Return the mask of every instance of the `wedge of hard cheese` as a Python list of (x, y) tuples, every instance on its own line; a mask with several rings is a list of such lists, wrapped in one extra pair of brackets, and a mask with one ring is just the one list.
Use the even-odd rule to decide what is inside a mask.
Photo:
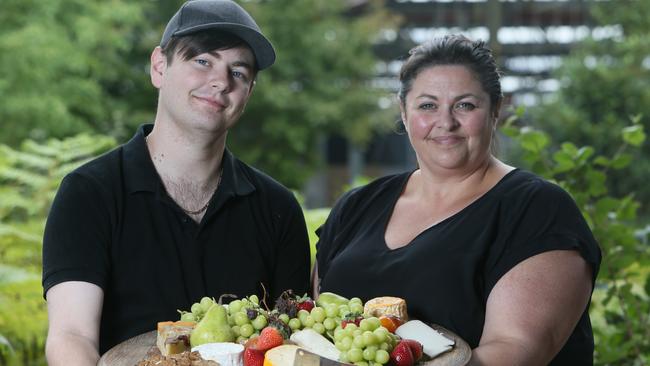
[(425, 354), (432, 358), (453, 348), (455, 341), (446, 337), (423, 322), (419, 320), (411, 320), (398, 327), (395, 332), (395, 333), (403, 339), (413, 339), (421, 343)]
[(157, 346), (163, 356), (182, 353), (182, 352), (190, 350), (190, 335), (196, 324), (195, 322), (179, 321), (175, 322), (167, 321), (165, 322), (159, 322), (157, 326)]
[(281, 346), (275, 347), (265, 352), (263, 366), (293, 366), (294, 364), (296, 351), (300, 348), (295, 345), (286, 344)]
[(337, 361), (338, 361), (341, 352), (326, 338), (312, 329), (305, 329), (292, 333), (289, 339), (294, 342), (299, 346), (309, 351), (322, 357)]
[(406, 303), (404, 299), (398, 297), (384, 296), (382, 297), (378, 297), (367, 301), (364, 306), (364, 314), (367, 316), (372, 316), (379, 317), (383, 315), (392, 315), (398, 317), (404, 321), (408, 321), (408, 317)]

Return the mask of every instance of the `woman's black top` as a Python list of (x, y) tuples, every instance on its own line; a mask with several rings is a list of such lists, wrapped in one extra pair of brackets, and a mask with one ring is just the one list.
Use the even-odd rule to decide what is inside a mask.
[[(469, 343), (472, 348), (477, 347), (483, 330), (487, 300), (491, 290), (503, 275), (520, 262), (539, 253), (555, 250), (576, 250), (592, 266), (594, 283), (601, 259), (600, 249), (575, 202), (562, 188), (523, 170), (513, 170), (489, 191), (459, 212), (422, 232), (407, 245), (396, 249), (388, 248), (384, 238), (386, 228), (396, 202), (403, 191), (411, 172), (381, 178), (365, 186), (348, 192), (338, 201), (324, 225), (318, 229), (317, 259), (322, 291), (334, 292), (347, 297), (357, 296), (365, 301), (378, 296), (397, 296), (405, 299), (410, 317), (441, 325), (456, 333)], [(588, 309), (586, 309), (566, 344), (553, 361), (554, 365), (566, 364), (577, 365), (592, 364), (594, 344)]]

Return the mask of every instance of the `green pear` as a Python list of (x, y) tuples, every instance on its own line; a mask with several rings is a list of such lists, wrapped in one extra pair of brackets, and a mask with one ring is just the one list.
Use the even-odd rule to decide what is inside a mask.
[(207, 343), (226, 342), (235, 342), (235, 336), (228, 322), (226, 309), (223, 305), (214, 303), (208, 310), (204, 316), (191, 333), (190, 342), (192, 347)]

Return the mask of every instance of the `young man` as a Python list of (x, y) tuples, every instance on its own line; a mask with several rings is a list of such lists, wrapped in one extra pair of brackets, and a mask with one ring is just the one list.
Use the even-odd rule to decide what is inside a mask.
[(100, 355), (119, 342), (155, 328), (158, 321), (179, 319), (178, 309), (187, 309), (204, 296), (216, 297), (228, 293), (244, 296), (253, 294), (273, 300), (286, 288), (302, 294), (308, 291), (310, 263), (308, 237), (301, 209), (291, 192), (267, 176), (236, 159), (226, 148), (227, 133), (238, 121), (253, 90), (257, 71), (273, 65), (275, 52), (254, 21), (240, 6), (229, 0), (196, 0), (185, 3), (169, 22), (159, 45), (151, 55), (151, 82), (160, 92), (154, 125), (143, 125), (129, 142), (70, 173), (62, 182), (49, 215), (44, 236), (43, 261), (43, 286), (48, 305), (49, 321), (46, 355), (50, 365), (96, 365)]

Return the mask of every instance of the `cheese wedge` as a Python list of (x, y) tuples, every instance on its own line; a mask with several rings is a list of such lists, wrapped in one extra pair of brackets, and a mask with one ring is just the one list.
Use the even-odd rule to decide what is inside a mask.
[(192, 348), (192, 351), (197, 351), (204, 360), (209, 360), (217, 362), (221, 366), (243, 366), (243, 360), (244, 346), (236, 343), (222, 342), (224, 343), (207, 343)]
[(338, 361), (341, 353), (329, 340), (312, 329), (304, 329), (291, 334), (290, 340), (294, 342), (299, 346), (310, 352), (331, 360)]
[(271, 349), (266, 352), (264, 358), (263, 366), (293, 366), (294, 364), (296, 351), (300, 348), (295, 345), (286, 344)]
[(190, 350), (190, 335), (196, 324), (195, 322), (179, 321), (175, 322), (167, 321), (165, 322), (159, 322), (157, 326), (157, 340), (156, 344), (162, 355), (167, 356), (174, 354), (178, 354)]
[(395, 333), (403, 339), (413, 339), (419, 342), (423, 345), (423, 352), (432, 358), (452, 349), (455, 343), (455, 341), (446, 337), (420, 320), (412, 320), (405, 323), (396, 329)]
[(377, 297), (367, 301), (364, 306), (364, 315), (379, 317), (383, 315), (391, 315), (399, 317), (404, 321), (408, 321), (408, 315), (405, 300), (398, 297), (385, 296), (381, 297)]

